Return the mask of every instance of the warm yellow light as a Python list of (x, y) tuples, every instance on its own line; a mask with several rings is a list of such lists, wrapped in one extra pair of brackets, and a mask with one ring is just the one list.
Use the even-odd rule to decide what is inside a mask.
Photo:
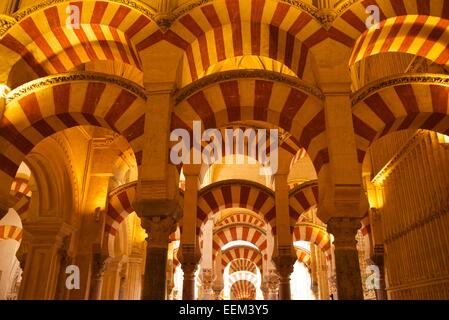
[(3, 84), (0, 84), (0, 118), (3, 117), (4, 109), (5, 111), (6, 99), (7, 95), (10, 91), (10, 88), (7, 86)]

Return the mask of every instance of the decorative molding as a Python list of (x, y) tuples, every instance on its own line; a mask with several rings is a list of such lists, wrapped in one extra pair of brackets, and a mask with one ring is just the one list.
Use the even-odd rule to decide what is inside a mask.
[(0, 37), (1, 37), (17, 22), (13, 17), (6, 15), (0, 14)]
[(318, 88), (310, 85), (301, 79), (276, 72), (258, 69), (241, 69), (239, 70), (231, 70), (212, 74), (204, 77), (186, 86), (175, 93), (175, 105), (177, 105), (190, 96), (199, 91), (209, 86), (222, 82), (239, 79), (260, 79), (260, 78), (272, 81), (283, 83), (289, 86), (304, 92), (321, 100), (324, 100), (324, 93)]
[(89, 81), (104, 82), (116, 85), (121, 87), (140, 97), (141, 98), (146, 101), (147, 97), (145, 93), (145, 89), (131, 81), (121, 78), (121, 77), (100, 73), (81, 71), (76, 71), (56, 75), (52, 75), (34, 80), (24, 84), (16, 88), (9, 93), (6, 98), (7, 104), (38, 89), (42, 89), (61, 83), (80, 81)]
[(252, 228), (260, 232), (264, 235), (266, 236), (267, 235), (267, 231), (264, 229), (260, 228), (260, 227), (250, 223), (240, 222), (228, 222), (227, 224), (220, 226), (216, 227), (214, 226), (213, 230), (213, 234), (215, 235), (220, 232), (230, 228), (233, 227), (241, 227)]
[(380, 187), (388, 176), (389, 176), (400, 163), (404, 158), (417, 144), (421, 142), (425, 135), (427, 134), (425, 130), (419, 129), (402, 147), (383, 167), (370, 182), (374, 185)]
[(449, 75), (440, 74), (424, 73), (415, 73), (411, 74), (396, 75), (384, 78), (374, 82), (372, 82), (362, 88), (353, 94), (352, 95), (352, 105), (354, 106), (360, 102), (367, 98), (373, 94), (383, 89), (390, 87), (407, 84), (435, 84), (449, 86)]

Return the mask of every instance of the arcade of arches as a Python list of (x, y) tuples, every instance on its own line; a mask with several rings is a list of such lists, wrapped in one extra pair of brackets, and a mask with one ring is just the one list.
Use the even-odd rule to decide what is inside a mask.
[[(445, 0), (83, 0), (1, 0), (0, 11), (0, 299), (422, 299), (449, 299), (449, 1)], [(261, 176), (263, 161), (246, 146), (206, 164), (173, 163), (169, 158), (175, 142), (169, 137), (176, 128), (192, 134), (196, 120), (203, 129), (277, 129), (278, 136), (277, 161), (277, 171)], [(378, 9), (380, 23), (368, 28), (367, 5)], [(269, 142), (258, 140), (258, 149)]]

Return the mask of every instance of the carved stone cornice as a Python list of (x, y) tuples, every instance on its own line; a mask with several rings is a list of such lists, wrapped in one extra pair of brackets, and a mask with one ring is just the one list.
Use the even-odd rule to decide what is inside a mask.
[(175, 105), (177, 105), (196, 92), (212, 85), (222, 82), (239, 79), (262, 79), (282, 83), (299, 90), (320, 100), (324, 100), (324, 95), (320, 89), (310, 85), (301, 79), (276, 72), (259, 69), (241, 69), (239, 70), (232, 70), (216, 73), (203, 77), (179, 90), (175, 95)]
[(411, 84), (433, 84), (449, 86), (449, 75), (438, 74), (424, 73), (411, 73), (409, 74), (395, 75), (378, 80), (370, 83), (365, 86), (356, 92), (352, 96), (352, 105), (354, 106), (360, 102), (367, 98), (373, 94), (383, 89), (400, 85)]
[(110, 83), (119, 86), (128, 91), (138, 96), (146, 101), (147, 98), (145, 93), (145, 89), (133, 82), (120, 77), (101, 73), (81, 71), (74, 72), (70, 72), (61, 74), (52, 75), (34, 80), (24, 84), (16, 88), (9, 93), (6, 98), (7, 104), (38, 89), (43, 89), (57, 84), (70, 82), (83, 81), (92, 81)]

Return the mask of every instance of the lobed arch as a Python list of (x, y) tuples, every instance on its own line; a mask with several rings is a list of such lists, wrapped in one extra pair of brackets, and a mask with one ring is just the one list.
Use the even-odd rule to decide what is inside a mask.
[(318, 190), (318, 183), (315, 179), (315, 181), (309, 181), (301, 184), (295, 187), (289, 191), (289, 206), (290, 226), (291, 230), (293, 230), (299, 219), (302, 214), (318, 204), (319, 195)]
[(373, 142), (391, 132), (410, 129), (426, 129), (449, 135), (448, 107), (449, 103), (449, 75), (431, 74), (407, 74), (380, 80), (361, 89), (354, 95), (352, 114), (359, 163), (362, 164), (369, 147)]
[(275, 228), (275, 222), (276, 212), (275, 207), (274, 192), (270, 189), (260, 184), (248, 181), (238, 180), (227, 180), (210, 184), (206, 187), (201, 189), (198, 193), (197, 212), (197, 234), (199, 234), (202, 224), (206, 221), (208, 216), (226, 208), (245, 208), (253, 211), (264, 218), (265, 223), (270, 224), (271, 228)]
[(266, 259), (266, 254), (265, 256), (258, 250), (250, 246), (241, 245), (237, 246), (233, 246), (225, 250), (221, 251), (221, 265), (223, 269), (231, 262), (237, 259), (243, 259), (248, 260), (254, 263), (259, 269), (262, 274), (263, 267), (263, 260)]
[(124, 136), (130, 144), (135, 154), (138, 167), (141, 163), (141, 155), (145, 117), (142, 106), (147, 100), (142, 88), (128, 81), (115, 77), (102, 74), (79, 72), (73, 72), (62, 75), (44, 77), (26, 84), (8, 93), (4, 113), (0, 123), (0, 177), (3, 182), (0, 187), (0, 192), (6, 195), (8, 193), (17, 171), (25, 157), (43, 139), (65, 129), (82, 125), (90, 125), (106, 128), (114, 131)]
[(331, 249), (332, 247), (330, 234), (326, 230), (325, 228), (313, 223), (302, 222), (296, 225), (293, 232), (293, 241), (305, 241), (310, 242), (318, 246), (322, 250), (325, 255), (327, 260), (330, 261), (332, 257)]
[(19, 60), (28, 64), (38, 77), (43, 77), (51, 74), (62, 73), (69, 71), (84, 63), (101, 60), (120, 61), (141, 71), (142, 65), (135, 44), (141, 40), (148, 32), (152, 32), (158, 27), (152, 20), (155, 13), (153, 9), (144, 3), (134, 0), (127, 3), (122, 1), (73, 1), (69, 4), (78, 7), (80, 15), (79, 20), (79, 28), (67, 26), (66, 22), (68, 15), (66, 11), (69, 1), (63, 1), (41, 3), (17, 12), (13, 16), (13, 22), (0, 38), (0, 52), (4, 53), (8, 60), (4, 68), (0, 68), (0, 76), (9, 74), (8, 66), (14, 66)]
[(261, 70), (239, 70), (222, 72), (205, 77), (179, 91), (175, 99), (176, 103), (171, 122), (171, 130), (181, 128), (192, 134), (194, 121), (200, 121), (204, 129), (224, 127), (235, 122), (242, 122), (255, 121), (267, 124), (275, 128), (279, 128), (288, 133), (297, 146), (295, 148), (303, 147), (310, 156), (317, 172), (325, 165), (329, 163), (329, 157), (325, 134), (325, 122), (321, 91), (297, 79), (277, 73)]
[(230, 242), (238, 240), (245, 241), (253, 244), (262, 252), (266, 251), (267, 247), (267, 241), (266, 232), (258, 229), (253, 226), (247, 225), (240, 225), (236, 226), (226, 226), (217, 230), (214, 230), (213, 239), (213, 257), (215, 257), (224, 245)]

